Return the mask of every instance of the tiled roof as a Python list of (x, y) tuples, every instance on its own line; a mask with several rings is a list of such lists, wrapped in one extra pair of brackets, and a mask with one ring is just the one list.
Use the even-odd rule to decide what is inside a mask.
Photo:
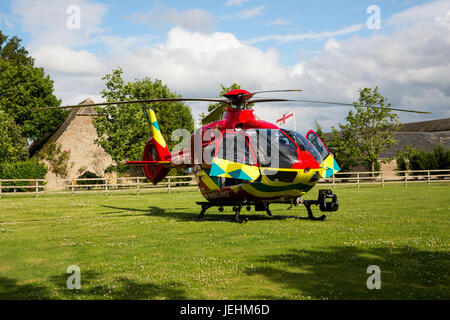
[[(75, 108), (71, 110), (66, 119), (59, 127), (54, 134), (47, 134), (42, 137), (39, 141), (35, 141), (30, 145), (28, 150), (30, 157), (32, 156), (39, 150), (49, 141), (54, 142), (58, 140), (58, 139), (64, 132), (70, 124), (75, 118), (77, 116), (87, 116), (85, 115), (95, 116), (97, 111), (92, 107), (85, 107), (81, 108)], [(87, 99), (79, 103), (79, 105), (86, 104), (90, 104), (94, 103), (89, 97)]]
[(398, 131), (401, 132), (433, 132), (446, 131), (450, 131), (450, 118), (446, 118), (444, 119), (440, 119), (436, 120), (426, 121), (410, 123), (403, 124), (403, 127)]

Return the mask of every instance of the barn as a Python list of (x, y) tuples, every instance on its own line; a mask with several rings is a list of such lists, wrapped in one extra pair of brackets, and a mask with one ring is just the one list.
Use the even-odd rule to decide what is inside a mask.
[[(63, 179), (73, 180), (89, 172), (99, 177), (116, 177), (111, 173), (105, 174), (105, 170), (114, 163), (110, 155), (108, 154), (99, 146), (94, 142), (97, 138), (97, 132), (92, 123), (92, 117), (96, 115), (94, 107), (83, 107), (71, 110), (63, 124), (59, 127), (55, 133), (44, 138), (37, 142), (30, 145), (29, 152), (30, 156), (36, 156), (36, 152), (40, 155), (47, 145), (54, 144), (60, 147), (62, 152), (66, 152), (68, 155), (67, 169), (66, 174), (62, 176), (56, 173), (52, 169), (52, 164), (47, 160), (41, 156), (40, 160), (45, 162), (49, 169), (45, 179), (49, 180), (46, 186), (46, 190), (56, 190), (62, 188), (67, 182), (57, 181)], [(95, 103), (89, 98), (79, 103), (79, 105)]]

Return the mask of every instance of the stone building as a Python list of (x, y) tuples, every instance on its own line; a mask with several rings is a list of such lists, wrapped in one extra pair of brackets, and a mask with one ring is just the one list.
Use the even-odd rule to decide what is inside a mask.
[[(63, 179), (75, 179), (87, 172), (92, 173), (99, 177), (112, 176), (112, 174), (105, 175), (105, 169), (114, 163), (111, 157), (99, 146), (94, 142), (97, 137), (97, 132), (92, 123), (92, 116), (96, 115), (94, 107), (85, 107), (81, 108), (72, 109), (64, 122), (53, 135), (45, 137), (41, 140), (31, 145), (28, 152), (33, 156), (37, 151), (41, 151), (46, 146), (52, 143), (61, 146), (61, 151), (69, 151), (67, 175), (64, 177), (59, 176), (52, 171), (51, 165), (48, 161), (44, 160), (49, 168), (46, 178), (49, 180), (46, 186), (46, 190), (55, 190), (63, 187), (69, 183), (67, 182), (56, 181)], [(95, 103), (89, 98), (79, 104)]]

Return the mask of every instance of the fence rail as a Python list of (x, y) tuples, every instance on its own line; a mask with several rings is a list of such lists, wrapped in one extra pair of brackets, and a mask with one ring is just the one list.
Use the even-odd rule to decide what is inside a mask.
[(429, 185), (434, 182), (441, 182), (445, 181), (450, 182), (450, 169), (441, 169), (439, 170), (425, 170), (403, 171), (388, 171), (366, 172), (339, 172), (325, 180), (320, 181), (319, 183), (325, 185), (330, 185), (334, 188), (338, 184), (354, 185), (358, 188), (362, 185), (378, 185), (382, 187), (386, 184), (391, 184), (400, 183), (406, 186), (410, 183), (416, 183), (420, 182)]
[[(64, 194), (72, 194), (92, 192), (101, 192), (107, 194), (114, 192), (127, 191), (134, 190), (138, 196), (141, 192), (148, 192), (158, 190), (170, 192), (174, 190), (198, 190), (197, 183), (193, 175), (186, 176), (169, 176), (156, 185), (146, 182), (146, 177), (103, 178), (67, 179), (60, 179), (56, 180), (46, 179), (0, 179), (0, 198), (4, 195), (14, 195), (33, 194), (37, 197), (41, 194), (59, 193)], [(421, 182), (430, 185), (436, 182), (450, 182), (450, 169), (444, 169), (440, 170), (395, 171), (389, 172), (384, 171), (372, 172), (340, 172), (335, 174), (327, 179), (322, 179), (319, 184), (335, 187), (337, 185), (354, 185), (358, 188), (363, 185), (378, 185), (383, 187), (387, 184), (398, 183), (402, 183), (405, 187), (410, 183), (414, 183)], [(57, 181), (61, 186), (61, 190), (45, 190), (45, 185), (51, 181)]]

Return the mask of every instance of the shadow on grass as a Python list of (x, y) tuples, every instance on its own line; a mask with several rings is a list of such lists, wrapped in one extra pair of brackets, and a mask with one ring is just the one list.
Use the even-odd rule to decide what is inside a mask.
[(90, 272), (81, 272), (81, 289), (77, 290), (71, 290), (67, 288), (66, 282), (70, 274), (64, 274), (50, 277), (45, 283), (40, 282), (24, 284), (19, 282), (15, 279), (0, 277), (0, 299), (84, 299), (122, 299), (126, 300), (145, 299), (166, 299), (171, 300), (182, 299), (186, 299), (185, 292), (179, 284), (171, 282), (161, 285), (145, 282), (139, 283), (133, 280), (122, 277), (118, 277), (111, 279), (102, 279), (102, 275)]
[[(99, 205), (109, 209), (113, 209), (116, 211), (105, 212), (101, 214), (115, 214), (127, 212), (133, 213), (132, 216), (135, 216), (134, 212), (140, 213), (140, 215), (151, 216), (174, 219), (178, 221), (193, 221), (197, 222), (214, 221), (231, 222), (235, 223), (234, 216), (234, 212), (230, 211), (227, 211), (221, 214), (217, 213), (214, 213), (214, 208), (212, 208), (205, 213), (203, 219), (199, 219), (200, 205), (198, 208), (198, 213), (183, 211), (175, 211), (178, 210), (185, 210), (188, 208), (179, 208), (168, 211), (162, 208), (155, 206), (151, 206), (146, 209), (126, 208), (107, 205)], [(246, 219), (250, 221), (283, 220), (288, 219), (306, 219), (307, 215), (306, 210), (303, 210), (304, 216), (294, 215), (276, 215), (276, 212), (272, 217), (259, 213), (254, 213), (246, 214), (245, 208), (243, 208), (240, 215), (241, 219)], [(127, 214), (117, 216), (130, 216), (132, 215)]]
[[(322, 250), (293, 250), (287, 254), (263, 256), (257, 262), (267, 266), (246, 269), (250, 282), (252, 277), (264, 277), (291, 294), (318, 299), (450, 299), (449, 269), (450, 255), (449, 251), (423, 251), (408, 247), (404, 247), (392, 249), (383, 247), (362, 249), (354, 247), (335, 247)], [(381, 289), (375, 289), (369, 290), (366, 285), (366, 281), (373, 273), (367, 274), (367, 267), (374, 264), (381, 268)], [(277, 299), (284, 298), (276, 295), (254, 298)]]

